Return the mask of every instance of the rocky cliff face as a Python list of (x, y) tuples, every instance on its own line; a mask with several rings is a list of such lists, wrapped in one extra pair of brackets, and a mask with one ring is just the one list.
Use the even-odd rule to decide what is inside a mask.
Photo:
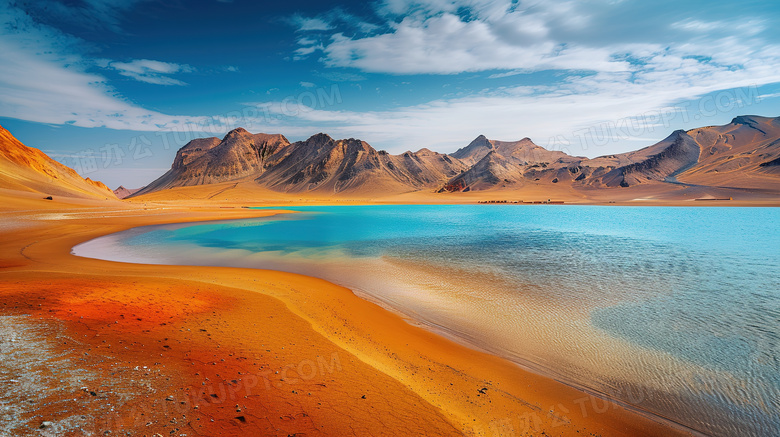
[(172, 169), (184, 170), (194, 161), (204, 155), (209, 151), (220, 144), (221, 142), (217, 137), (206, 138), (196, 139), (189, 142), (177, 152), (176, 156), (172, 165)]

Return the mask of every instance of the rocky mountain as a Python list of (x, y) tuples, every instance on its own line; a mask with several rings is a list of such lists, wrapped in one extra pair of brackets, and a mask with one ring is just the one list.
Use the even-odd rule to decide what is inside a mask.
[(312, 192), (332, 193), (393, 194), (415, 191), (444, 192), (462, 192), (547, 186), (580, 191), (603, 189), (617, 190), (640, 186), (702, 186), (737, 189), (776, 187), (780, 181), (780, 118), (742, 116), (723, 126), (713, 126), (684, 131), (676, 131), (660, 142), (636, 151), (593, 158), (578, 157), (540, 147), (527, 138), (512, 142), (491, 140), (481, 135), (466, 146), (449, 155), (434, 152), (427, 149), (395, 155), (375, 149), (365, 142), (354, 138), (338, 140), (321, 133), (299, 142), (289, 143), (282, 135), (252, 134), (242, 129), (231, 131), (223, 139), (209, 138), (194, 140), (178, 151), (171, 170), (135, 195), (167, 188), (238, 181), (250, 181), (258, 186), (279, 192), (299, 193)]
[(178, 151), (170, 170), (156, 180), (139, 191), (138, 194), (176, 187), (210, 184), (259, 176), (268, 168), (274, 166), (288, 155), (286, 150), (290, 143), (282, 134), (252, 134), (241, 127), (230, 132), (221, 140), (215, 137), (192, 140)]
[(54, 160), (38, 149), (26, 146), (0, 125), (0, 188), (39, 193), (49, 195), (84, 198), (115, 199), (113, 192), (101, 182), (82, 178), (72, 169)]
[(445, 186), (450, 191), (484, 190), (496, 187), (516, 187), (528, 183), (543, 183), (570, 184), (576, 186), (609, 187), (626, 187), (650, 181), (662, 181), (688, 168), (696, 162), (699, 154), (699, 147), (692, 138), (683, 131), (677, 131), (657, 144), (629, 153), (599, 157), (592, 159), (571, 156), (559, 151), (549, 151), (536, 145), (527, 138), (517, 142), (506, 142), (492, 141), (479, 137), (467, 147), (452, 154), (467, 160), (482, 156), (467, 172), (449, 181)]
[(535, 144), (528, 138), (513, 142), (490, 140), (481, 135), (467, 146), (453, 153), (452, 156), (471, 164), (469, 170), (447, 182), (442, 189), (446, 191), (459, 191), (482, 190), (498, 187), (520, 186), (526, 181), (537, 181), (545, 178), (550, 181), (556, 178), (557, 169), (582, 159), (574, 157), (559, 151), (549, 151)]
[(620, 188), (657, 183), (735, 188), (760, 188), (780, 182), (780, 166), (773, 159), (780, 157), (780, 118), (740, 116), (727, 125), (706, 127), (685, 131), (676, 131), (660, 142), (636, 151), (590, 159), (570, 156), (562, 152), (548, 151), (534, 144), (528, 138), (512, 143), (492, 141), (480, 136), (466, 147), (452, 154), (466, 162), (474, 162), (467, 172), (448, 181), (443, 188), (449, 191), (484, 190), (494, 188), (520, 187), (528, 183), (546, 183), (567, 184), (575, 188)]
[(444, 154), (440, 154), (423, 149), (415, 153), (407, 152), (400, 155), (392, 155), (382, 151), (377, 151), (367, 143), (356, 139), (336, 140), (325, 134), (320, 133), (304, 141), (295, 143), (290, 146), (290, 153), (278, 164), (257, 178), (257, 182), (274, 190), (292, 192), (323, 190), (336, 193), (360, 189), (372, 192), (403, 192), (433, 186), (457, 174), (466, 168), (465, 164)]
[(168, 188), (252, 179), (259, 185), (281, 192), (296, 192), (319, 191), (340, 193), (358, 190), (369, 192), (402, 192), (437, 186), (468, 167), (457, 159), (425, 149), (415, 153), (407, 152), (400, 155), (391, 155), (384, 151), (377, 151), (367, 143), (354, 139), (336, 140), (322, 133), (313, 136), (306, 140), (290, 144), (282, 135), (252, 134), (241, 128), (229, 132), (222, 140), (215, 138), (193, 140), (178, 151), (170, 171), (135, 194), (139, 195)]
[(487, 139), (484, 135), (480, 135), (467, 146), (451, 154), (451, 156), (461, 160), (469, 166), (473, 166), (486, 156), (492, 153), (501, 157), (505, 160), (518, 165), (531, 165), (545, 162), (549, 163), (562, 159), (566, 161), (573, 159), (571, 156), (559, 151), (550, 151), (533, 143), (528, 137), (521, 140), (512, 142), (492, 140)]
[(649, 181), (665, 181), (688, 169), (697, 162), (700, 151), (698, 144), (684, 131), (679, 130), (673, 133), (665, 139), (651, 146), (635, 151), (617, 155), (604, 156), (592, 159), (581, 160), (577, 163), (581, 175), (585, 177), (582, 183), (593, 186), (624, 187), (645, 183)]

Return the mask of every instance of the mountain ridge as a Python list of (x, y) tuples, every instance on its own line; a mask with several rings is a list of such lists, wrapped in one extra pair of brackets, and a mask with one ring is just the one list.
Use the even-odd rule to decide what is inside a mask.
[[(634, 151), (591, 158), (570, 155), (561, 151), (547, 150), (526, 137), (517, 141), (491, 140), (481, 134), (465, 146), (447, 155), (423, 147), (416, 152), (409, 151), (395, 155), (374, 148), (365, 141), (352, 138), (337, 140), (324, 133), (318, 133), (305, 140), (291, 143), (281, 134), (251, 134), (241, 127), (230, 131), (222, 138), (204, 138), (191, 141), (178, 151), (171, 169), (132, 197), (173, 187), (248, 180), (264, 188), (281, 193), (317, 192), (338, 194), (359, 193), (371, 195), (424, 191), (443, 193), (516, 189), (534, 185), (567, 186), (576, 191), (624, 188), (660, 184), (721, 187), (713, 174), (730, 175), (727, 179), (732, 186), (738, 169), (742, 176), (754, 180), (748, 186), (759, 186), (761, 181), (776, 182), (780, 167), (769, 163), (780, 158), (780, 119), (746, 115), (735, 117), (730, 124), (675, 131), (661, 141)], [(730, 155), (732, 148), (741, 152), (738, 159)], [(762, 153), (753, 157), (751, 147), (760, 149)]]

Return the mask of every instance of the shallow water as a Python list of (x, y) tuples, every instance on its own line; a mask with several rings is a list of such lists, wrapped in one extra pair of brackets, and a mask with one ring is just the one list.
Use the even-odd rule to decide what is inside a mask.
[(488, 205), (290, 207), (303, 213), (260, 219), (139, 228), (88, 242), (74, 248), (75, 254), (117, 261), (268, 268), (318, 276), (346, 286), (440, 330), (553, 377), (608, 395), (711, 435), (780, 436), (780, 224), (780, 210), (772, 208), (706, 208)]

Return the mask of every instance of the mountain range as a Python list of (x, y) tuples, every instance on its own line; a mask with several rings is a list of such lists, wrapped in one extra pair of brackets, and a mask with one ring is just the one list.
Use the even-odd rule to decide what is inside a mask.
[(394, 155), (372, 147), (366, 142), (354, 138), (337, 140), (321, 132), (305, 140), (291, 143), (281, 134), (252, 134), (242, 128), (235, 129), (221, 139), (215, 137), (192, 140), (178, 151), (170, 170), (130, 197), (176, 188), (231, 182), (249, 183), (279, 193), (314, 193), (375, 196), (424, 191), (443, 193), (522, 189), (545, 186), (586, 195), (597, 190), (624, 190), (634, 187), (654, 187), (658, 189), (711, 188), (702, 192), (720, 195), (724, 193), (755, 191), (777, 193), (780, 176), (780, 119), (755, 116), (739, 116), (726, 125), (676, 131), (660, 142), (633, 152), (591, 158), (572, 156), (561, 151), (551, 151), (537, 145), (529, 138), (513, 142), (490, 140), (481, 135), (466, 146), (449, 155), (425, 149)]
[(255, 199), (280, 199), (293, 196), (368, 198), (390, 197), (414, 193), (441, 199), (452, 193), (470, 193), (463, 198), (498, 193), (516, 198), (552, 198), (600, 201), (610, 200), (719, 198), (780, 199), (780, 117), (738, 116), (726, 125), (675, 131), (660, 142), (632, 152), (589, 158), (544, 149), (528, 138), (510, 142), (491, 140), (481, 135), (462, 148), (450, 154), (438, 153), (425, 148), (397, 154), (375, 149), (366, 142), (353, 138), (336, 140), (323, 133), (292, 143), (282, 134), (251, 133), (242, 128), (234, 129), (222, 138), (202, 138), (193, 140), (177, 151), (170, 170), (148, 185), (139, 189), (118, 188), (112, 192), (102, 183), (82, 178), (73, 170), (55, 161), (39, 150), (25, 146), (0, 126), (0, 188), (73, 197), (110, 199), (139, 198), (162, 200), (183, 198), (228, 200)]
[(282, 135), (252, 134), (242, 128), (237, 128), (226, 135), (222, 140), (211, 138), (193, 140), (179, 150), (169, 171), (140, 191), (136, 195), (172, 188), (250, 179), (262, 186), (279, 192), (296, 192), (323, 191), (339, 193), (360, 192), (370, 194), (393, 193), (434, 187), (466, 170), (469, 166), (455, 158), (423, 149), (415, 153), (407, 152), (400, 155), (391, 155), (384, 151), (378, 151), (365, 142), (355, 139), (336, 140), (325, 134), (317, 134), (304, 141), (291, 143)]

